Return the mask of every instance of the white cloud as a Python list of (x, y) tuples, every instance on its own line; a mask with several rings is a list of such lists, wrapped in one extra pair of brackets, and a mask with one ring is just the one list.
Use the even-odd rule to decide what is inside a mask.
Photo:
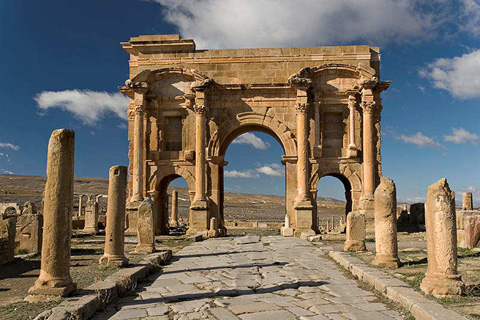
[(128, 128), (127, 124), (122, 122), (123, 123), (120, 123), (117, 127), (122, 130), (127, 130)]
[(463, 16), (462, 23), (459, 27), (464, 31), (477, 36), (480, 35), (480, 2), (477, 0), (461, 0), (462, 5), (461, 8), (461, 15)]
[(395, 137), (397, 140), (401, 140), (405, 142), (406, 143), (414, 144), (418, 146), (420, 148), (434, 148), (441, 147), (441, 145), (433, 139), (427, 136), (426, 136), (420, 132), (417, 133), (417, 134), (409, 136), (405, 135), (402, 135)]
[(420, 76), (427, 78), (432, 82), (435, 88), (446, 90), (453, 96), (460, 99), (480, 98), (480, 49), (467, 54), (449, 59), (447, 58), (440, 58), (431, 63), (424, 69), (420, 70)]
[(231, 171), (225, 171), (224, 173), (224, 177), (233, 178), (259, 178), (259, 176), (256, 172), (252, 170), (248, 170), (242, 171), (233, 170)]
[(110, 114), (112, 114), (120, 118), (127, 120), (127, 111), (129, 99), (121, 93), (115, 93), (99, 92), (87, 90), (67, 90), (63, 91), (45, 91), (33, 97), (40, 109), (45, 110), (52, 108), (59, 108), (62, 110), (70, 112), (79, 119), (86, 125), (93, 125), (102, 118)]
[(285, 170), (283, 166), (278, 164), (271, 164), (269, 165), (265, 165), (260, 167), (256, 169), (257, 172), (262, 173), (269, 176), (276, 177), (280, 177), (284, 176)]
[(240, 0), (151, 0), (159, 3), (163, 6), (165, 19), (177, 27), (184, 38), (193, 38), (199, 48), (271, 47), (276, 46), (301, 46), (343, 44), (358, 42), (382, 44), (394, 42), (401, 43), (429, 39), (458, 30), (469, 32), (475, 27), (480, 15), (469, 11), (478, 5), (475, 0), (464, 0), (456, 6), (454, 2), (442, 0), (364, 0), (360, 1), (350, 0)]
[(3, 174), (7, 174), (11, 175), (15, 174), (11, 171), (7, 170), (3, 170)]
[(469, 143), (470, 143), (474, 144), (478, 142), (479, 137), (477, 134), (471, 133), (466, 130), (463, 128), (452, 128), (453, 134), (451, 135), (444, 135), (443, 137), (444, 141), (448, 142), (452, 142), (456, 144)]
[(235, 139), (232, 143), (235, 144), (247, 144), (252, 145), (255, 149), (259, 149), (264, 150), (271, 146), (270, 145), (269, 143), (265, 142), (254, 134), (249, 132), (250, 133), (247, 133), (243, 134)]
[(20, 147), (16, 145), (9, 143), (4, 143), (0, 142), (0, 148), (7, 148), (17, 151), (21, 148)]

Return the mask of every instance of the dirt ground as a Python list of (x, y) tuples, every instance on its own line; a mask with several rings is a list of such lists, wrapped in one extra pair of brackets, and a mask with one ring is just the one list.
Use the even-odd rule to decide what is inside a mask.
[[(30, 303), (22, 301), (28, 294), (28, 290), (39, 276), (40, 260), (40, 256), (34, 256), (25, 258), (16, 258), (14, 262), (6, 265), (0, 266), (0, 320), (19, 320), (32, 319), (38, 314), (43, 311), (53, 307), (62, 301), (57, 301), (46, 303)], [(103, 254), (104, 244), (104, 236), (86, 236), (80, 233), (75, 235), (72, 240), (71, 265), (71, 275), (73, 280), (79, 289), (85, 288), (97, 281), (104, 279), (118, 270), (118, 268), (107, 268), (99, 266), (98, 261)], [(166, 237), (157, 237), (156, 241), (157, 249), (171, 249), (174, 253), (192, 242), (185, 239), (185, 236), (170, 236)], [(141, 254), (129, 254), (135, 247), (135, 243), (126, 243), (125, 246), (126, 255), (132, 265), (142, 260), (145, 255)]]

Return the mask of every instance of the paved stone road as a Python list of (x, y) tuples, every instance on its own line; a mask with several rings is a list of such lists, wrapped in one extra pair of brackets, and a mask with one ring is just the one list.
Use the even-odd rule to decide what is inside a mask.
[(121, 299), (117, 305), (109, 308), (94, 319), (219, 319), (223, 320), (238, 319), (250, 320), (263, 319), (285, 320), (292, 319), (402, 319), (402, 315), (380, 302), (373, 293), (359, 288), (355, 280), (347, 278), (339, 267), (324, 256), (325, 252), (305, 241), (297, 238), (247, 236), (238, 238), (218, 238), (196, 243), (184, 248), (173, 258), (172, 263), (164, 268), (164, 272), (150, 284), (139, 289), (138, 295)]

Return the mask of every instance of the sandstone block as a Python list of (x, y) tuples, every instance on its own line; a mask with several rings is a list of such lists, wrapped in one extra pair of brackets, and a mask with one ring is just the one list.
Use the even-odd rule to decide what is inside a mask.
[(365, 221), (365, 217), (363, 214), (356, 212), (350, 212), (347, 216), (347, 224), (346, 239), (344, 249), (344, 251), (366, 251), (365, 240), (366, 234), (365, 227), (366, 229)]

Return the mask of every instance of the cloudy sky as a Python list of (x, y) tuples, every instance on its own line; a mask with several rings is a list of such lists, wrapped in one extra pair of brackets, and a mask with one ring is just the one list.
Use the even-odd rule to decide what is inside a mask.
[[(127, 99), (116, 90), (128, 78), (128, 54), (121, 49), (119, 42), (141, 34), (162, 34), (179, 33), (185, 38), (194, 38), (198, 49), (368, 44), (382, 47), (381, 78), (392, 81), (391, 87), (383, 94), (382, 137), (383, 174), (396, 180), (399, 200), (408, 201), (424, 199), (428, 185), (445, 176), (455, 192), (474, 191), (476, 203), (480, 198), (480, 145), (480, 0), (295, 0), (161, 0), (151, 1), (129, 0), (75, 1), (53, 0), (1, 0), (0, 5), (0, 38), (2, 42), (0, 63), (0, 173), (9, 174), (45, 175), (47, 141), (52, 130), (64, 127), (76, 130), (75, 176), (107, 178), (109, 166), (127, 163), (126, 116)], [(265, 134), (254, 132), (238, 137), (227, 151), (226, 191), (284, 195), (283, 168), (280, 162), (282, 150), (277, 141)], [(319, 184), (319, 196), (343, 197), (340, 181), (325, 177)]]

